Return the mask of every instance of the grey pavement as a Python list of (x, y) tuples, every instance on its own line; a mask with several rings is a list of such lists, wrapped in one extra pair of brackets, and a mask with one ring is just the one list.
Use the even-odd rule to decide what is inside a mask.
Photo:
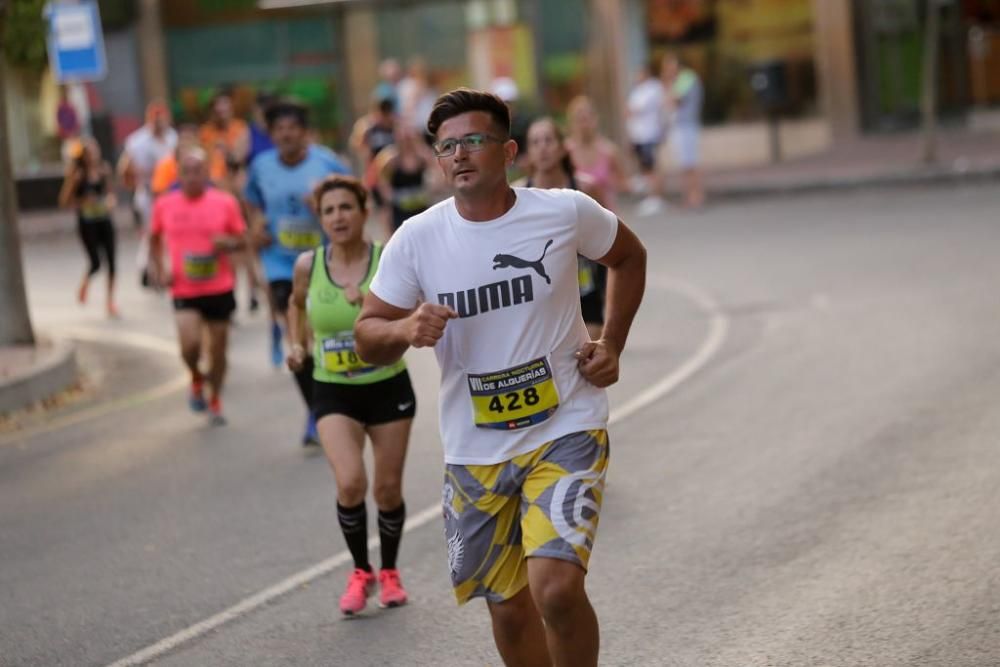
[[(603, 626), (602, 665), (982, 667), (1000, 663), (1000, 536), (994, 526), (1000, 497), (999, 321), (993, 287), (1000, 275), (995, 256), (1000, 191), (981, 187), (877, 190), (717, 205), (701, 213), (633, 221), (650, 250), (650, 293), (635, 327), (612, 404), (620, 407), (684, 363), (705, 342), (709, 317), (670, 287), (682, 280), (712, 295), (729, 325), (728, 336), (708, 365), (665, 397), (613, 427), (610, 481), (588, 585)], [(334, 485), (324, 460), (296, 444), (302, 415), (288, 376), (267, 367), (265, 324), (241, 314), (234, 336), (229, 428), (212, 430), (186, 411), (178, 392), (74, 425), (21, 437), (0, 434), (0, 665), (103, 665), (180, 631), (343, 549), (333, 513)], [(412, 604), (344, 621), (334, 606), (348, 571), (346, 566), (173, 651), (157, 665), (499, 665), (481, 602), (457, 609), (449, 592), (439, 520), (407, 533), (400, 562)], [(112, 347), (140, 335), (173, 339), (166, 301), (133, 289), (123, 294), (124, 321), (111, 323), (67, 305), (79, 250), (70, 241), (28, 245), (29, 285), (39, 326), (100, 328)], [(411, 516), (438, 503), (441, 473), (433, 358), (425, 352), (409, 355), (420, 404), (407, 470), (406, 494)], [(146, 365), (151, 383), (170, 377), (170, 354), (148, 352), (128, 365), (138, 375)]]

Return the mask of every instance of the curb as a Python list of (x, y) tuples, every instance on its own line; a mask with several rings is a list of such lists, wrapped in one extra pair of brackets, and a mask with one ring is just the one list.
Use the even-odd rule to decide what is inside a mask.
[(983, 169), (971, 170), (945, 169), (916, 169), (908, 171), (891, 172), (843, 178), (795, 181), (780, 183), (764, 183), (758, 184), (713, 186), (706, 183), (706, 193), (709, 200), (730, 200), (772, 196), (782, 196), (828, 192), (859, 190), (890, 187), (925, 186), (948, 186), (986, 182), (1000, 179), (1000, 165)]
[(8, 378), (0, 379), (0, 416), (21, 409), (48, 398), (72, 385), (77, 379), (76, 345), (71, 341), (59, 340), (57, 341), (42, 341), (38, 346), (38, 357), (36, 363), (21, 373)]

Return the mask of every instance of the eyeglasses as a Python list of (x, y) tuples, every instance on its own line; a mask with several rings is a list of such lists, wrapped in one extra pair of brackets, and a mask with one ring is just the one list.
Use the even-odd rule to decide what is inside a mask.
[(437, 157), (447, 157), (453, 155), (456, 151), (460, 144), (468, 153), (477, 152), (483, 149), (488, 141), (492, 141), (503, 144), (504, 140), (487, 134), (479, 133), (472, 133), (456, 139), (452, 138), (446, 139), (436, 142), (432, 146), (434, 152)]

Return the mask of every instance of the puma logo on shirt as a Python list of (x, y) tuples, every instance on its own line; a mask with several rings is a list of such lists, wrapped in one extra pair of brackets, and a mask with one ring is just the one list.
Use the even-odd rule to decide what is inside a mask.
[(547, 284), (551, 284), (551, 279), (547, 274), (542, 260), (543, 260), (548, 249), (554, 241), (551, 239), (546, 243), (541, 256), (537, 261), (530, 261), (508, 254), (498, 254), (492, 259), (495, 263), (493, 267), (494, 271), (501, 268), (530, 268), (537, 272), (539, 276), (545, 279)]
[[(471, 317), (475, 315), (534, 301), (534, 292), (530, 273), (508, 280), (504, 280), (453, 293), (438, 293), (438, 303), (453, 308), (461, 318)], [(532, 262), (513, 255), (500, 253), (493, 257), (493, 270), (504, 268), (532, 269), (550, 285), (551, 280), (546, 271), (543, 262), (548, 249), (554, 243), (551, 239), (545, 244), (540, 258)]]

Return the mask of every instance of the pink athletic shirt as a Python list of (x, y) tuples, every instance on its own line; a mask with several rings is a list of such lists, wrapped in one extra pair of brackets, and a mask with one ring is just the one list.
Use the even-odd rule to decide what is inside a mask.
[(219, 236), (242, 235), (247, 228), (237, 201), (233, 196), (221, 190), (209, 188), (197, 199), (189, 199), (181, 190), (173, 191), (160, 196), (154, 204), (151, 228), (152, 234), (162, 234), (169, 253), (172, 278), (171, 293), (174, 298), (188, 298), (223, 294), (234, 289), (235, 277), (228, 253), (215, 252), (212, 242)]

